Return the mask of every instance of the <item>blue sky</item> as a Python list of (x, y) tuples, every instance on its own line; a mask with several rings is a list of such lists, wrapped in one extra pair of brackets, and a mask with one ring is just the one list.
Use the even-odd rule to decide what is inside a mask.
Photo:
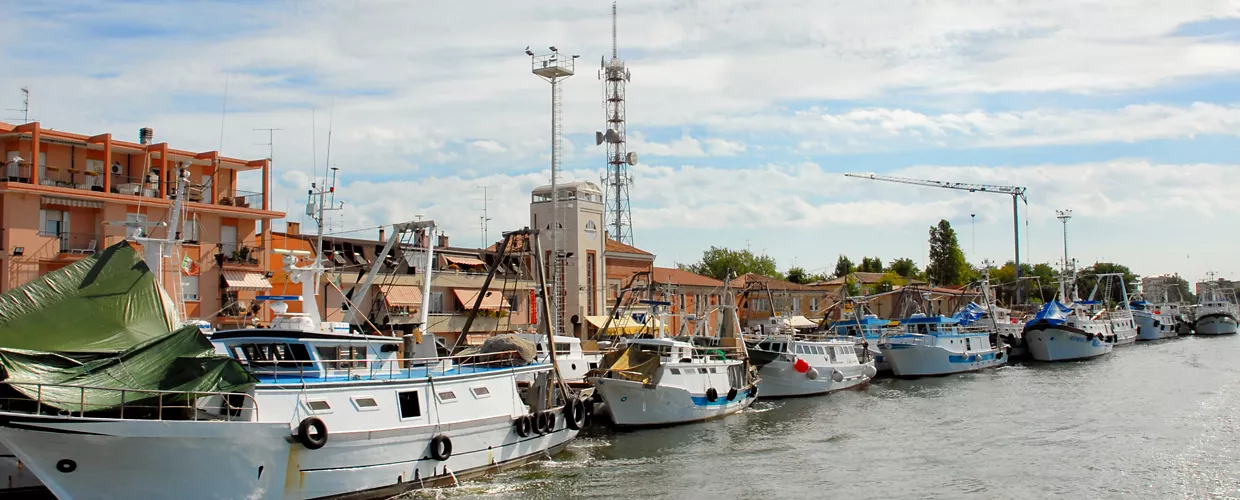
[[(660, 266), (693, 261), (710, 245), (745, 247), (812, 270), (832, 267), (837, 256), (926, 259), (927, 228), (943, 217), (954, 223), (971, 262), (1011, 260), (1012, 209), (1008, 197), (874, 183), (843, 177), (851, 170), (932, 179), (1029, 186), (1029, 205), (1021, 204), (1022, 259), (1049, 263), (1061, 258), (1063, 241), (1055, 209), (1073, 209), (1068, 246), (1079, 261), (1117, 260), (1144, 274), (1175, 272), (1196, 280), (1210, 270), (1238, 280), (1240, 152), (1240, 10), (1225, 1), (1164, 1), (1135, 8), (1121, 0), (981, 5), (947, 0), (852, 2), (718, 0), (707, 2), (620, 1), (620, 52), (634, 75), (628, 87), (629, 150), (639, 152), (632, 198), (637, 245), (658, 255)], [(17, 5), (9, 28), (0, 34), (0, 108), (20, 107), (19, 86), (32, 88), (32, 116), (48, 127), (90, 133), (135, 131), (145, 125), (175, 146), (255, 159), (266, 155), (266, 137), (253, 129), (277, 126), (275, 204), (297, 217), (306, 185), (326, 165), (329, 123), (332, 165), (340, 167), (345, 207), (329, 229), (360, 229), (425, 215), (438, 220), (458, 244), (479, 244), (480, 187), (489, 187), (492, 235), (527, 224), (529, 190), (548, 181), (549, 86), (530, 74), (524, 46), (559, 48), (580, 55), (578, 74), (564, 83), (565, 177), (599, 181), (604, 152), (593, 144), (593, 132), (604, 126), (596, 59), (610, 52), (610, 1), (556, 1), (527, 5), (508, 2), (287, 2), (67, 2)]]

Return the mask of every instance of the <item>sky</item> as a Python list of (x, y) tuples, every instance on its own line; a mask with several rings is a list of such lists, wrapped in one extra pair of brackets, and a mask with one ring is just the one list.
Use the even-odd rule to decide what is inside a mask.
[[(1129, 265), (1138, 275), (1177, 273), (1193, 281), (1208, 274), (1240, 280), (1240, 85), (1240, 2), (1185, 0), (902, 1), (746, 0), (621, 0), (618, 5), (619, 54), (633, 74), (627, 88), (628, 150), (638, 153), (631, 196), (635, 243), (665, 266), (696, 261), (709, 246), (745, 248), (815, 272), (833, 270), (837, 256), (926, 259), (928, 230), (942, 218), (951, 222), (971, 263), (1013, 259), (1013, 218), (1011, 197), (845, 178), (846, 171), (925, 179), (1026, 186), (1029, 200), (1018, 204), (1022, 262), (1055, 262), (1064, 258), (1063, 229), (1055, 210), (1071, 209), (1067, 250), (1079, 262), (1112, 261)], [(599, 181), (605, 167), (604, 149), (594, 144), (594, 132), (605, 127), (597, 60), (611, 51), (610, 0), (496, 1), (86, 1), (12, 3), (0, 48), (0, 120), (19, 123), (22, 85), (31, 89), (30, 116), (47, 128), (136, 139), (139, 127), (153, 127), (158, 143), (249, 159), (268, 156), (267, 128), (281, 128), (274, 136), (273, 207), (302, 222), (306, 189), (330, 167), (338, 167), (338, 199), (345, 203), (325, 227), (330, 232), (377, 236), (377, 227), (422, 216), (436, 220), (458, 246), (480, 245), (485, 186), (490, 242), (528, 222), (530, 190), (550, 181), (550, 85), (531, 74), (526, 45), (541, 54), (551, 45), (580, 56), (576, 75), (563, 82), (563, 179)], [(259, 174), (244, 174), (242, 184), (259, 187)]]

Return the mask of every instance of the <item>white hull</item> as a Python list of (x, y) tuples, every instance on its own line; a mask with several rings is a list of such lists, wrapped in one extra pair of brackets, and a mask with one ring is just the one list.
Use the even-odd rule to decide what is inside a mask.
[[(793, 397), (819, 395), (856, 387), (868, 382), (871, 377), (866, 374), (867, 369), (874, 373), (873, 364), (861, 364), (849, 366), (812, 366), (818, 373), (817, 379), (812, 379), (805, 373), (797, 372), (790, 361), (775, 361), (764, 366), (759, 372), (759, 397), (766, 398)], [(832, 370), (839, 370), (841, 381), (837, 382), (832, 377)]]
[(1138, 333), (1137, 340), (1148, 341), (1170, 338), (1178, 336), (1177, 323), (1173, 318), (1156, 315), (1145, 312), (1134, 312), (1134, 317), (1138, 326)]
[(32, 470), (27, 467), (9, 450), (0, 444), (0, 482), (0, 495), (13, 494), (20, 492), (46, 490)]
[(936, 346), (897, 344), (883, 346), (883, 352), (891, 366), (894, 376), (907, 377), (941, 375), (974, 371), (999, 366), (1006, 362), (1006, 355), (1000, 350), (974, 351), (963, 353)]
[(1114, 344), (1117, 346), (1134, 344), (1138, 337), (1138, 329), (1131, 327), (1124, 327), (1122, 328), (1117, 328), (1113, 329), (1113, 333), (1115, 336), (1115, 340)]
[(708, 401), (705, 388), (694, 391), (681, 387), (662, 385), (648, 387), (639, 382), (610, 378), (591, 378), (597, 393), (602, 395), (605, 409), (615, 424), (623, 427), (662, 426), (702, 421), (721, 417), (735, 413), (749, 406), (754, 399), (752, 390), (739, 389), (734, 399), (728, 400), (726, 390), (719, 393), (715, 402)]
[[(184, 499), (305, 499), (364, 492), (363, 497), (384, 497), (409, 489), (453, 482), (452, 476), (464, 476), (547, 456), (547, 450), (559, 450), (578, 433), (565, 427), (563, 417), (558, 418), (555, 433), (519, 438), (508, 419), (487, 419), (460, 429), (461, 424), (351, 433), (330, 434), (326, 447), (312, 451), (297, 443), (287, 423), (102, 420), (0, 414), (0, 440), (11, 447), (60, 499), (162, 498), (173, 496)], [(442, 463), (429, 457), (430, 438), (438, 432), (453, 437), (453, 453)], [(20, 418), (20, 429), (7, 424)]]
[(1044, 329), (1027, 330), (1023, 336), (1029, 353), (1035, 360), (1044, 361), (1060, 361), (1092, 358), (1111, 353), (1114, 344), (1092, 337), (1087, 338), (1083, 335), (1074, 333), (1059, 327), (1048, 327)]
[(1201, 335), (1228, 335), (1237, 333), (1237, 319), (1233, 316), (1221, 314), (1210, 314), (1197, 319), (1195, 323), (1195, 333)]

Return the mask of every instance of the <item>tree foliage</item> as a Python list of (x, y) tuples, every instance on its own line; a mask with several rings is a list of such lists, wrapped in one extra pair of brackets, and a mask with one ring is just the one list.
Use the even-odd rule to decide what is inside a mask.
[(801, 267), (794, 266), (788, 269), (786, 273), (786, 280), (793, 283), (803, 284), (812, 282), (813, 276), (809, 275), (805, 269)]
[(862, 272), (879, 273), (883, 273), (883, 264), (881, 259), (877, 257), (870, 258), (868, 257), (864, 257), (860, 265), (858, 266), (857, 271)]
[(926, 270), (926, 277), (936, 285), (962, 285), (968, 283), (972, 272), (959, 245), (956, 233), (947, 220), (941, 220), (937, 225), (930, 228), (929, 235), (929, 264)]
[[(1122, 275), (1123, 283), (1130, 293), (1138, 277), (1126, 266), (1117, 263), (1105, 262), (1096, 262), (1095, 264), (1081, 270), (1077, 283), (1077, 289), (1082, 299), (1087, 299), (1094, 288), (1099, 282), (1098, 274), (1118, 273)], [(1113, 304), (1126, 300), (1123, 294), (1123, 290), (1114, 278), (1109, 278), (1111, 287), (1110, 297), (1103, 297), (1106, 284), (1099, 285), (1095, 300), (1106, 300)]]
[(835, 268), (834, 277), (839, 277), (849, 275), (856, 270), (851, 260), (844, 255), (840, 255)]
[(700, 262), (692, 264), (677, 264), (678, 268), (702, 275), (721, 280), (746, 274), (752, 273), (779, 279), (785, 278), (778, 270), (774, 259), (766, 255), (756, 255), (748, 250), (734, 250), (713, 246), (704, 252)]
[(905, 279), (914, 279), (919, 277), (921, 273), (916, 264), (912, 259), (906, 258), (899, 258), (890, 262), (887, 268), (888, 271), (892, 272)]

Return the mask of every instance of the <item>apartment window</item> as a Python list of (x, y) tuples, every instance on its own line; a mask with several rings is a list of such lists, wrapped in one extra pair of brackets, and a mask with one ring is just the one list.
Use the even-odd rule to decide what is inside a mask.
[(199, 301), (199, 276), (182, 276), (181, 278), (181, 290), (180, 292), (183, 300), (188, 301)]
[(431, 292), (428, 313), (443, 313), (444, 311), (443, 305), (444, 299), (443, 292)]
[(184, 220), (184, 225), (181, 231), (181, 238), (184, 242), (195, 244), (199, 242), (199, 238), (200, 230), (198, 221), (195, 219)]
[(801, 310), (801, 306), (802, 302), (800, 297), (799, 297), (792, 299), (793, 301), (793, 311), (796, 312), (800, 312)]
[(68, 232), (68, 223), (69, 217), (67, 212), (56, 210), (45, 210), (40, 211), (41, 222), (40, 225), (41, 234), (53, 236), (58, 236), (64, 233)]
[(818, 299), (815, 297), (811, 297), (810, 300), (810, 307), (811, 311), (817, 311), (818, 309)]
[(519, 312), (520, 306), (520, 294), (513, 294), (508, 296), (509, 311), (514, 314)]
[(679, 294), (679, 306), (683, 311), (686, 306), (686, 298), (685, 294)]
[(228, 256), (237, 251), (238, 247), (238, 228), (235, 226), (221, 226), (221, 249), (224, 255)]
[[(593, 315), (597, 315), (597, 298), (596, 275), (596, 255), (593, 251), (587, 253), (587, 282), (588, 304), (588, 314)], [(590, 221), (589, 224), (592, 225), (594, 221)]]

